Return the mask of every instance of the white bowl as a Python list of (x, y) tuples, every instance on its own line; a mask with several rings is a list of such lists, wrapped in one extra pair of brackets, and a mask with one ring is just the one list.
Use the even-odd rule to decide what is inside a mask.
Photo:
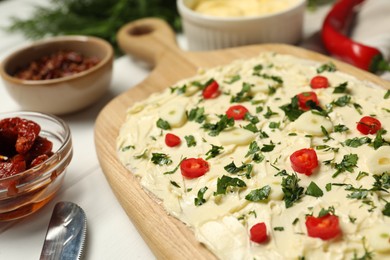
[(297, 3), (288, 8), (278, 12), (266, 15), (256, 16), (236, 17), (228, 18), (205, 15), (197, 12), (192, 9), (197, 0), (177, 0), (177, 5), (179, 13), (182, 19), (183, 28), (188, 44), (188, 48), (193, 51), (202, 50), (212, 50), (247, 45), (265, 43), (277, 43), (294, 44), (298, 43), (302, 36), (303, 26), (304, 12), (306, 4), (306, 0), (298, 0)]

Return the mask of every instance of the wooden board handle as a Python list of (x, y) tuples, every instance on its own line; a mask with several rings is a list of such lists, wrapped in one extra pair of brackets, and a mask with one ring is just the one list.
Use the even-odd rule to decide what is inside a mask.
[(163, 54), (168, 51), (179, 52), (180, 50), (177, 44), (175, 32), (172, 29), (164, 20), (156, 18), (144, 18), (126, 24), (119, 29), (117, 35), (117, 39), (120, 49), (130, 56), (134, 56), (146, 62), (154, 68)]

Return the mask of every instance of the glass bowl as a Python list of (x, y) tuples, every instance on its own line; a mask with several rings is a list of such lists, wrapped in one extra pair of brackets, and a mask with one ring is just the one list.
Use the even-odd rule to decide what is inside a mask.
[(67, 124), (61, 119), (53, 115), (36, 112), (24, 111), (1, 113), (0, 120), (7, 118), (12, 118), (16, 117), (33, 121), (41, 126), (40, 136), (46, 138), (52, 142), (53, 146), (52, 150), (53, 154), (45, 161), (31, 168), (17, 174), (4, 178), (0, 178), (0, 221), (6, 221), (18, 219), (29, 215), (37, 211), (51, 200), (62, 185), (65, 175), (66, 169), (72, 158), (72, 148), (71, 133)]

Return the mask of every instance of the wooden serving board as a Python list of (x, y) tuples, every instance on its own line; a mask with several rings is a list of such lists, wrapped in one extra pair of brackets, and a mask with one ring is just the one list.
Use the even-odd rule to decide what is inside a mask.
[(153, 68), (149, 76), (143, 82), (120, 95), (114, 99), (100, 112), (95, 125), (95, 142), (98, 158), (103, 171), (116, 196), (129, 217), (158, 259), (215, 259), (215, 256), (196, 240), (192, 230), (175, 218), (168, 215), (155, 198), (143, 190), (138, 181), (120, 162), (117, 157), (116, 142), (120, 127), (124, 121), (127, 108), (137, 101), (147, 98), (150, 94), (164, 89), (172, 85), (179, 80), (193, 76), (199, 67), (209, 68), (230, 63), (233, 60), (252, 57), (263, 51), (271, 51), (323, 62), (332, 61), (339, 69), (360, 79), (370, 81), (385, 88), (390, 89), (390, 83), (374, 75), (328, 57), (296, 47), (282, 44), (269, 44), (248, 46), (222, 50), (205, 52), (189, 52), (183, 51), (177, 46), (175, 34), (163, 20), (148, 18), (130, 23), (122, 27), (117, 36), (120, 47), (128, 54), (139, 58), (149, 63)]

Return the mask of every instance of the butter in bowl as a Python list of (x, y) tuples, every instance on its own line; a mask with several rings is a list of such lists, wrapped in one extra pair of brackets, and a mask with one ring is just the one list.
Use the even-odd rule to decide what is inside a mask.
[(211, 50), (263, 43), (277, 43), (294, 44), (298, 43), (302, 36), (304, 13), (306, 2), (305, 0), (178, 0), (177, 5), (179, 13), (182, 19), (184, 33), (188, 42), (188, 48), (193, 51), (204, 50)]

